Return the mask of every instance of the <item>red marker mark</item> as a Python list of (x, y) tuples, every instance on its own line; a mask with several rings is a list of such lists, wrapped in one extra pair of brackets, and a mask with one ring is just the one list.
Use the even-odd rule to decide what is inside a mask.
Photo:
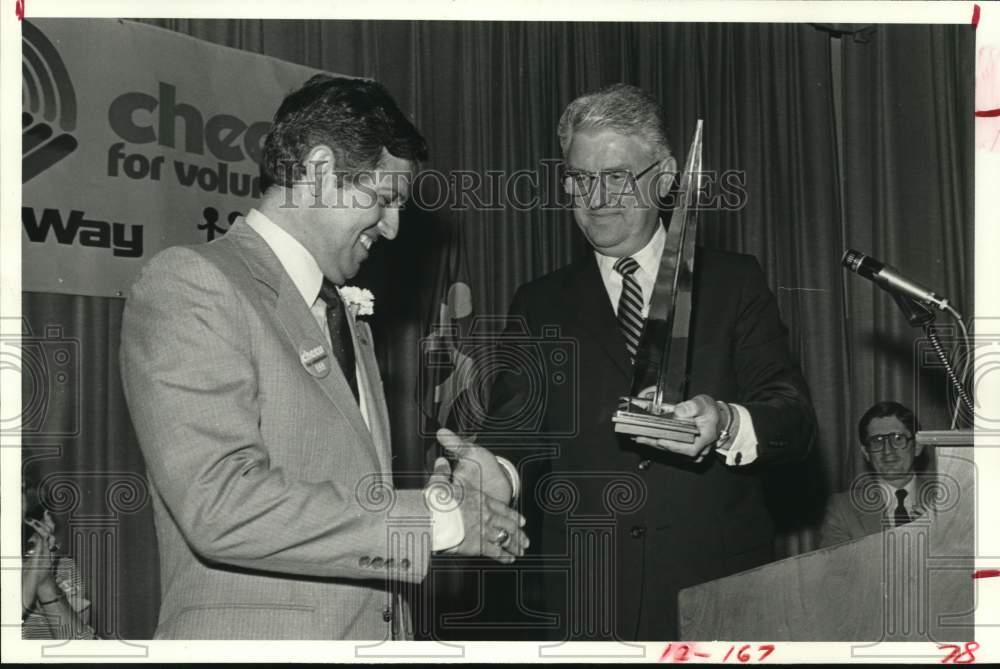
[[(771, 644), (760, 644), (755, 647), (750, 644), (745, 644), (738, 648), (734, 645), (730, 647), (721, 662), (726, 664), (733, 656), (739, 663), (762, 662), (775, 651), (775, 646)], [(659, 658), (660, 662), (681, 663), (688, 662), (691, 656), (709, 659), (711, 655), (700, 650), (697, 644), (683, 643), (669, 643)], [(750, 653), (755, 651), (760, 654), (756, 657)]]
[(940, 649), (949, 649), (949, 653), (940, 662), (944, 664), (969, 664), (975, 662), (975, 651), (980, 648), (980, 643), (973, 641), (964, 643), (964, 647), (954, 644), (942, 644), (937, 647)]
[(683, 663), (689, 661), (689, 656), (693, 655), (704, 658), (709, 657), (709, 654), (698, 651), (696, 646), (691, 644), (685, 643), (674, 644), (670, 643), (665, 648), (659, 660), (661, 662), (678, 662)]
[(16, 0), (15, 5), (15, 10), (18, 21), (22, 21), (24, 17), (24, 4), (25, 0)]
[(981, 10), (979, 4), (974, 4), (971, 24), (975, 30), (978, 26), (980, 18), (980, 14)]
[(974, 116), (982, 118), (1000, 117), (1000, 108), (996, 109), (980, 111), (976, 111)]
[(674, 655), (678, 662), (684, 662), (688, 661), (688, 657), (691, 649), (689, 645), (685, 644), (680, 644), (677, 651)]
[(973, 572), (972, 577), (974, 579), (1000, 577), (1000, 569), (982, 569)]
[[(738, 651), (735, 656), (739, 663), (748, 663), (756, 660), (751, 654), (753, 647), (749, 644), (745, 644), (737, 650), (736, 646), (731, 646), (722, 660), (723, 664), (728, 661), (734, 650)], [(774, 644), (759, 644), (756, 649), (761, 654), (756, 659), (757, 662), (761, 662), (774, 652), (775, 648)]]

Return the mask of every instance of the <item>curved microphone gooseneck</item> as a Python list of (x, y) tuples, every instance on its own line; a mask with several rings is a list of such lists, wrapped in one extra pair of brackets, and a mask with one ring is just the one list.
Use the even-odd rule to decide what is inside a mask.
[[(958, 395), (952, 416), (951, 429), (956, 429), (960, 405), (964, 406), (974, 418), (974, 402), (964, 387), (969, 369), (969, 362), (972, 352), (967, 328), (961, 314), (944, 298), (916, 282), (905, 277), (892, 267), (853, 249), (846, 249), (841, 261), (842, 265), (852, 272), (869, 280), (892, 296), (912, 326), (922, 327), (945, 370), (947, 377)], [(966, 354), (961, 374), (956, 373), (943, 348), (934, 325), (935, 313), (928, 308), (932, 306), (948, 313), (957, 323), (962, 334)]]

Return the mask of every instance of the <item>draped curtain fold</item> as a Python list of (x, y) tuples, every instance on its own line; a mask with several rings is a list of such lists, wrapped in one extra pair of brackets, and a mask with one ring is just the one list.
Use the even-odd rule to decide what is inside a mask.
[[(909, 25), (878, 29), (869, 39), (843, 39), (842, 58), (844, 104), (843, 123), (844, 247), (851, 246), (898, 267), (901, 272), (949, 297), (970, 324), (974, 316), (973, 107), (973, 66), (974, 32), (970, 26), (935, 26)], [(890, 296), (853, 277), (844, 277), (845, 323), (844, 360), (848, 368), (847, 427), (874, 401), (893, 398), (913, 408), (924, 429), (949, 429), (951, 388), (922, 331), (911, 328)], [(865, 467), (855, 438), (841, 442), (850, 448), (831, 458), (831, 481), (842, 488)], [(946, 343), (954, 347), (958, 334), (954, 325), (941, 314), (938, 325)]]
[[(202, 20), (147, 20), (187, 35), (331, 71), (381, 80), (426, 135), (432, 151), (428, 167), (444, 173), (530, 170), (544, 175), (528, 193), (545, 200), (557, 186), (539, 162), (560, 157), (554, 128), (565, 105), (582, 92), (622, 80), (649, 89), (666, 108), (673, 151), (683, 161), (697, 118), (705, 119), (705, 170), (742, 172), (747, 196), (741, 209), (705, 212), (700, 234), (704, 243), (756, 255), (766, 273), (813, 394), (820, 425), (820, 442), (810, 462), (774, 473), (770, 486), (786, 555), (808, 550), (824, 489), (843, 490), (862, 467), (853, 438), (855, 418), (876, 399), (893, 398), (915, 405), (926, 428), (947, 428), (947, 395), (941, 370), (917, 369), (914, 356), (920, 337), (906, 327), (889, 298), (840, 270), (839, 257), (848, 244), (896, 264), (972, 310), (972, 31), (958, 26), (880, 26), (866, 42), (842, 39), (842, 79), (831, 75), (831, 36), (811, 26), (767, 24), (536, 23)], [(420, 343), (437, 311), (443, 264), (462, 257), (476, 315), (503, 315), (516, 287), (589, 252), (568, 211), (557, 208), (504, 206), (493, 209), (427, 206), (430, 190), (407, 207), (398, 240), (378, 247), (357, 282), (374, 290), (379, 302), (373, 324), (390, 407), (397, 468), (421, 470), (428, 439), (420, 437)], [(49, 452), (53, 439), (25, 440), (44, 472), (144, 472), (123, 399), (116, 365), (122, 300), (24, 293), (23, 313), (36, 335), (53, 323), (78, 340), (81, 353), (80, 431)], [(154, 629), (158, 602), (158, 568), (149, 503), (120, 512), (114, 554), (118, 580), (104, 584), (103, 609), (95, 611), (99, 631), (109, 636), (148, 638)], [(103, 492), (83, 486), (76, 516), (96, 516), (107, 503)], [(460, 581), (436, 593), (434, 612), (463, 610)], [(68, 397), (52, 401), (48, 420), (63, 422), (76, 401)], [(843, 90), (843, 119), (833, 113), (836, 88)]]

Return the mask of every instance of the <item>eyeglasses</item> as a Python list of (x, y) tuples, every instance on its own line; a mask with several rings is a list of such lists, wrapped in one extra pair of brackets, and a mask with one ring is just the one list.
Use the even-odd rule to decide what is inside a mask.
[(589, 197), (595, 185), (599, 183), (605, 193), (609, 195), (622, 195), (630, 184), (634, 190), (636, 182), (661, 162), (660, 158), (637, 174), (633, 175), (630, 169), (616, 169), (602, 170), (596, 173), (584, 170), (563, 167), (563, 187), (567, 194), (579, 197)]
[(880, 452), (885, 448), (887, 444), (891, 445), (894, 450), (901, 450), (912, 441), (913, 437), (904, 433), (892, 432), (894, 433), (873, 435), (866, 439), (865, 444), (870, 452)]

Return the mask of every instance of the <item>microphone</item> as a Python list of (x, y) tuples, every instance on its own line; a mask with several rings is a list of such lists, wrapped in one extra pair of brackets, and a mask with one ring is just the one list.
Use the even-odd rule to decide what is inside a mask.
[(842, 265), (851, 271), (873, 282), (881, 288), (892, 293), (902, 293), (914, 299), (934, 306), (943, 311), (950, 307), (947, 298), (940, 297), (932, 291), (902, 276), (896, 269), (873, 258), (869, 257), (854, 249), (847, 249), (842, 259)]

